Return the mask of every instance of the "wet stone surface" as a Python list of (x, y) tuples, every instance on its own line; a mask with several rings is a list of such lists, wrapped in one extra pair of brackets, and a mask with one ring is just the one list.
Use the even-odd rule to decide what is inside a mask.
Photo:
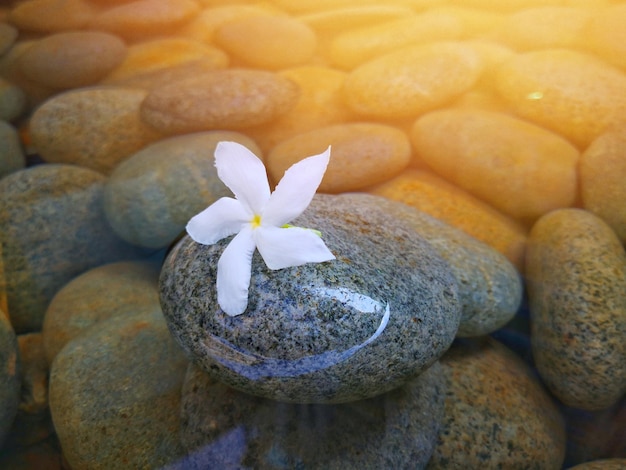
[(378, 207), (373, 197), (317, 195), (303, 216), (293, 220), (293, 225), (321, 230), (326, 244), (338, 259), (328, 262), (270, 271), (256, 252), (253, 258), (248, 308), (241, 316), (229, 317), (217, 306), (215, 282), (217, 262), (229, 239), (212, 246), (199, 245), (186, 236), (173, 250), (164, 264), (160, 279), (161, 304), (172, 334), (198, 365), (216, 378), (242, 391), (291, 403), (342, 403), (371, 397), (396, 388), (426, 369), (447, 350), (457, 331), (460, 315), (457, 284), (448, 265), (413, 229)]

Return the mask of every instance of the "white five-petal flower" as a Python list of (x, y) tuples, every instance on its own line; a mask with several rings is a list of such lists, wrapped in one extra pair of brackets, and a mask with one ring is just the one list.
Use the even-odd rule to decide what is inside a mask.
[(290, 167), (271, 194), (264, 165), (261, 160), (243, 145), (233, 142), (220, 142), (215, 149), (215, 163), (219, 177), (237, 198), (223, 197), (195, 216), (187, 223), (186, 230), (193, 240), (202, 244), (211, 245), (228, 236), (237, 234), (224, 250), (218, 262), (217, 273), (217, 291), (218, 303), (223, 311), (230, 316), (242, 314), (247, 307), (251, 270), (252, 255), (257, 248), (269, 269), (275, 270), (300, 265), (311, 262), (322, 262), (336, 259), (315, 230), (289, 226), (287, 224), (302, 213), (309, 205), (325, 173), (330, 157), (330, 147), (323, 153), (303, 159)]

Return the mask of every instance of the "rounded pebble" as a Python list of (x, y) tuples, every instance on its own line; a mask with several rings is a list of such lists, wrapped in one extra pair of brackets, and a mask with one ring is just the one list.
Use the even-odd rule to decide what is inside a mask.
[(18, 3), (8, 14), (8, 21), (21, 30), (46, 33), (55, 32), (77, 30), (83, 29), (95, 15), (95, 10), (91, 3), (85, 0), (27, 0)]
[(413, 117), (431, 110), (452, 100), (471, 88), (480, 76), (482, 65), (479, 57), (473, 48), (459, 43), (441, 43), (429, 45), (408, 47), (367, 62), (353, 70), (347, 77), (344, 88), (345, 101), (353, 111), (361, 115), (376, 118), (400, 118)]
[(114, 6), (102, 12), (93, 18), (89, 25), (91, 29), (107, 31), (132, 41), (158, 35), (162, 36), (174, 33), (176, 29), (188, 22), (199, 13), (200, 9), (197, 2), (192, 0), (137, 0), (129, 3)]
[(523, 272), (524, 258), (527, 230), (513, 219), (497, 211), (487, 204), (430, 172), (409, 168), (397, 176), (381, 184), (368, 189), (367, 192), (409, 205), (461, 230), (491, 247), (506, 256), (520, 272)]
[(8, 121), (12, 121), (21, 116), (26, 109), (26, 96), (21, 88), (0, 77), (0, 120)]
[(409, 163), (411, 156), (411, 146), (407, 135), (394, 127), (370, 123), (347, 123), (317, 129), (297, 135), (275, 146), (267, 157), (268, 174), (275, 182), (279, 181), (286, 170), (304, 156), (314, 155), (323, 152), (330, 144), (332, 148), (330, 162), (319, 188), (321, 192), (336, 193), (356, 190), (379, 183), (400, 173)]
[(580, 185), (583, 208), (597, 215), (610, 225), (624, 245), (626, 244), (626, 129), (605, 133), (596, 138), (581, 156), (579, 166)]
[(0, 406), (0, 445), (1, 447), (12, 425), (17, 412), (20, 399), (21, 379), (17, 340), (10, 322), (4, 312), (0, 309), (0, 402), (3, 406)]
[(519, 116), (558, 132), (583, 149), (595, 138), (611, 126), (626, 122), (626, 76), (623, 72), (592, 56), (564, 49), (549, 49), (517, 55), (506, 61), (497, 69), (496, 82), (497, 90)]
[(179, 82), (153, 89), (142, 103), (141, 116), (144, 121), (160, 131), (169, 134), (183, 133), (219, 129), (238, 129), (266, 123), (290, 110), (296, 104), (299, 94), (299, 89), (295, 83), (274, 73), (263, 71), (240, 69), (233, 69), (211, 72), (197, 76), (193, 76)]
[(96, 83), (114, 68), (124, 60), (127, 48), (123, 41), (116, 36), (106, 33), (94, 31), (76, 31), (53, 34), (48, 36), (33, 43), (18, 59), (19, 65), (24, 76), (28, 79), (48, 87), (61, 89), (82, 87)]
[(598, 410), (613, 405), (626, 391), (626, 266), (626, 252), (610, 227), (595, 215), (580, 209), (567, 209), (552, 212), (539, 220), (530, 232), (526, 263), (526, 270), (532, 330), (531, 335), (532, 349), (539, 373), (551, 391), (566, 405), (587, 410)]
[(215, 282), (217, 261), (228, 241), (223, 240), (212, 246), (197, 244), (189, 237), (183, 238), (170, 253), (163, 267), (160, 280), (161, 304), (172, 334), (197, 364), (214, 377), (239, 390), (283, 402), (300, 403), (343, 403), (375, 396), (398, 387), (425, 370), (448, 348), (457, 331), (460, 314), (457, 285), (448, 265), (412, 227), (375, 205), (376, 198), (356, 194), (336, 196), (317, 195), (305, 213), (293, 221), (293, 225), (321, 230), (325, 242), (337, 260), (272, 271), (267, 268), (258, 254), (254, 254), (248, 306), (244, 314), (234, 317), (227, 316), (217, 305)]
[(246, 146), (255, 154), (261, 153), (252, 140), (239, 133), (224, 131), (213, 131), (174, 137), (162, 140), (143, 149), (118, 166), (107, 181), (104, 192), (104, 208), (108, 221), (119, 236), (134, 245), (150, 248), (163, 248), (173, 242), (184, 230), (188, 220), (221, 197), (233, 195), (218, 177), (213, 154), (218, 141), (234, 141)]
[(21, 332), (41, 329), (44, 314), (49, 302), (59, 289), (77, 275), (93, 267), (128, 257), (136, 256), (135, 250), (115, 236), (105, 218), (103, 208), (103, 196), (104, 176), (94, 171), (70, 165), (49, 164), (31, 167), (8, 175), (0, 180), (0, 241), (2, 245), (9, 314), (15, 330)]
[(180, 393), (185, 372), (187, 361), (171, 338), (159, 308), (151, 313), (138, 313), (114, 317), (99, 324), (73, 340), (57, 355), (50, 372), (50, 410), (64, 456), (71, 468), (77, 470), (106, 470), (122, 466), (126, 468), (163, 468), (166, 464), (175, 462), (183, 454), (179, 440)]
[(341, 7), (305, 14), (298, 17), (299, 20), (308, 25), (317, 31), (322, 35), (332, 32), (341, 32), (356, 28), (368, 26), (372, 26), (376, 24), (394, 20), (415, 14), (409, 7), (393, 5), (356, 5), (352, 6)]
[(569, 468), (569, 470), (623, 470), (626, 466), (626, 458), (617, 458), (613, 459), (606, 459), (583, 463)]
[(124, 261), (103, 265), (89, 270), (73, 279), (55, 294), (46, 311), (43, 324), (43, 345), (45, 349), (45, 357), (49, 365), (69, 341), (78, 336), (85, 330), (95, 324), (116, 316), (142, 312), (151, 312), (159, 308), (158, 285), (159, 267), (155, 264), (144, 262), (128, 262)]
[(160, 134), (142, 122), (139, 115), (140, 105), (147, 95), (146, 91), (134, 89), (97, 87), (77, 89), (57, 95), (47, 101), (34, 112), (30, 121), (30, 133), (33, 146), (45, 161), (53, 163), (63, 163), (77, 165), (105, 173), (112, 171), (120, 162), (148, 144), (159, 138)]
[(444, 420), (433, 456), (427, 466), (427, 470), (458, 468), (485, 468), (553, 470), (561, 470), (565, 452), (565, 432), (562, 418), (557, 408), (527, 365), (508, 349), (492, 339), (484, 340), (465, 340), (455, 343), (443, 357), (441, 361), (446, 379), (447, 392), (445, 402)]
[(337, 36), (332, 42), (330, 48), (330, 56), (333, 64), (346, 69), (352, 69), (368, 61), (404, 47), (444, 40), (450, 40), (458, 38), (462, 31), (462, 26), (458, 20), (451, 15), (435, 13), (426, 13), (418, 15), (413, 15), (376, 25), (347, 31)]
[(601, 9), (595, 10), (593, 15), (589, 22), (587, 22), (581, 36), (583, 38), (581, 46), (586, 48), (608, 62), (626, 71), (626, 32), (623, 26), (626, 21), (626, 5), (622, 4), (617, 4)]
[(4, 22), (0, 20), (0, 57), (9, 50), (14, 43), (18, 36), (18, 30), (14, 26)]
[(16, 129), (8, 123), (0, 120), (0, 179), (8, 174), (24, 168), (25, 166), (25, 158), (18, 134)]
[(272, 70), (277, 70), (304, 64), (312, 58), (317, 45), (317, 40), (315, 32), (305, 24), (295, 19), (284, 16), (252, 15), (229, 21), (224, 24), (215, 31), (214, 40), (216, 44), (241, 62), (243, 66), (257, 67)]
[(337, 405), (298, 405), (281, 403), (248, 395), (229, 388), (213, 379), (201, 369), (190, 366), (183, 386), (181, 439), (189, 456), (181, 464), (186, 468), (247, 468), (264, 469), (287, 468), (328, 469), (351, 468), (423, 468), (432, 453), (438, 428), (443, 415), (444, 381), (440, 365), (436, 363), (423, 373), (403, 386), (376, 398)]
[(427, 114), (416, 121), (411, 131), (411, 140), (417, 154), (438, 174), (500, 210), (518, 219), (533, 220), (551, 210), (574, 205), (577, 193), (577, 165), (579, 153), (576, 148), (560, 136), (525, 121), (500, 113), (478, 110), (457, 109), (437, 111)]

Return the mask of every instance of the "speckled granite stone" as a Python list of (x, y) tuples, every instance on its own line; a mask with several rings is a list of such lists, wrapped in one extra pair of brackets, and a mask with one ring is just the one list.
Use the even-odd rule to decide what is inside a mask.
[[(449, 264), (458, 283), (462, 313), (457, 336), (464, 337), (484, 335), (493, 332), (508, 322), (515, 314), (520, 306), (522, 293), (522, 284), (520, 276), (514, 266), (504, 255), (462, 231), (410, 206), (379, 198), (371, 202), (383, 210), (413, 227)], [(358, 200), (374, 197), (359, 194), (344, 196)]]
[(94, 171), (69, 165), (50, 164), (32, 167), (10, 174), (0, 180), (0, 239), (4, 261), (9, 314), (13, 326), (18, 333), (40, 329), (45, 311), (54, 294), (65, 284), (75, 276), (94, 266), (137, 255), (136, 250), (119, 239), (106, 222), (102, 207), (104, 176)]
[(158, 279), (159, 267), (158, 263), (128, 261), (113, 263), (93, 268), (70, 281), (55, 295), (46, 311), (43, 324), (43, 345), (45, 349), (45, 356), (50, 365), (63, 346), (92, 325), (115, 316), (141, 312), (150, 312), (159, 306), (158, 287)]
[(570, 468), (569, 470), (622, 470), (626, 469), (626, 458), (621, 459), (608, 459), (589, 462), (583, 463)]
[(224, 131), (212, 131), (185, 135), (162, 140), (143, 149), (130, 157), (116, 168), (105, 185), (104, 206), (108, 221), (119, 236), (132, 244), (152, 248), (161, 248), (170, 245), (183, 230), (189, 219), (223, 196), (232, 196), (231, 192), (218, 177), (213, 154), (217, 143), (221, 141), (234, 141), (246, 146), (258, 156), (261, 151), (251, 139), (240, 133)]
[(457, 330), (460, 312), (456, 282), (447, 264), (412, 228), (377, 206), (375, 198), (317, 195), (303, 215), (294, 221), (294, 225), (321, 230), (328, 248), (338, 257), (334, 261), (272, 271), (267, 268), (258, 254), (254, 254), (248, 309), (241, 316), (229, 317), (217, 306), (215, 283), (217, 261), (229, 239), (210, 246), (197, 244), (187, 236), (174, 248), (165, 262), (161, 275), (161, 303), (171, 331), (195, 362), (215, 377), (240, 390), (285, 402), (300, 403), (340, 403), (371, 397), (397, 387), (423, 371), (447, 350)]
[(541, 218), (531, 230), (526, 260), (526, 269), (532, 326), (532, 349), (540, 375), (552, 392), (566, 405), (589, 410), (598, 410), (609, 407), (620, 399), (626, 391), (626, 252), (612, 229), (597, 216), (580, 209), (565, 209), (553, 212)]
[(187, 458), (180, 462), (176, 468), (191, 470), (213, 468), (252, 468), (256, 469), (297, 468), (335, 470), (352, 468), (367, 469), (419, 469), (424, 467), (432, 452), (443, 413), (443, 403), (445, 395), (444, 380), (440, 365), (436, 362), (422, 374), (399, 388), (374, 398), (338, 405), (288, 404), (244, 394), (216, 381), (198, 367), (190, 366), (183, 386), (181, 440), (187, 451)]
[(50, 378), (50, 410), (64, 455), (73, 470), (126, 468), (130, 469), (159, 468), (182, 456), (179, 435), (180, 392), (188, 362), (169, 334), (160, 309), (150, 312), (114, 317), (93, 327), (66, 345), (53, 362)]
[(7, 317), (4, 312), (0, 309), (0, 447), (1, 447), (12, 424), (18, 409), (20, 397), (20, 366), (16, 336)]
[(565, 452), (565, 437), (563, 421), (555, 405), (525, 363), (511, 351), (492, 339), (465, 339), (456, 342), (441, 360), (447, 384), (444, 419), (435, 450), (427, 468), (431, 470), (438, 469), (489, 469), (560, 470)]

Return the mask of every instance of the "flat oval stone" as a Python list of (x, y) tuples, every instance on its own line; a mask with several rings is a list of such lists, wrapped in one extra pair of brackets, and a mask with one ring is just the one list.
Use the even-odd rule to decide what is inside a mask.
[(522, 120), (505, 114), (480, 110), (468, 110), (459, 109), (437, 111), (424, 115), (416, 121), (411, 131), (411, 140), (417, 154), (438, 174), (500, 210), (518, 219), (532, 220), (554, 209), (573, 206), (577, 195), (577, 166), (579, 151), (561, 136)]
[(0, 120), (0, 178), (10, 173), (24, 168), (26, 163), (24, 154), (17, 130), (7, 122)]
[(292, 403), (342, 403), (375, 396), (398, 387), (427, 369), (450, 345), (458, 328), (460, 309), (456, 282), (447, 264), (411, 227), (376, 206), (370, 198), (318, 195), (305, 213), (293, 221), (294, 225), (322, 230), (326, 246), (337, 256), (336, 260), (273, 271), (267, 268), (258, 254), (254, 254), (248, 309), (243, 315), (228, 317), (217, 305), (215, 282), (217, 261), (228, 241), (223, 240), (212, 246), (201, 245), (186, 237), (171, 251), (163, 267), (160, 281), (161, 303), (172, 334), (198, 365), (218, 380), (247, 393)]
[(106, 263), (137, 256), (137, 251), (116, 236), (106, 221), (103, 209), (103, 196), (104, 176), (94, 171), (71, 165), (48, 164), (31, 167), (8, 175), (0, 180), (0, 241), (2, 245), (9, 314), (15, 330), (21, 332), (41, 329), (44, 314), (49, 302), (57, 291), (74, 277), (91, 268)]
[(114, 6), (98, 14), (90, 23), (90, 29), (108, 31), (129, 40), (139, 40), (151, 36), (173, 34), (177, 28), (181, 27), (199, 13), (200, 8), (197, 2), (192, 0), (138, 0)]
[(626, 183), (626, 130), (616, 130), (604, 133), (594, 140), (582, 154), (580, 159), (579, 166), (580, 189), (583, 208), (597, 215), (610, 225), (622, 243), (626, 245)]
[[(370, 196), (373, 205), (409, 225), (429, 243), (449, 265), (457, 281), (461, 308), (461, 318), (456, 337), (482, 336), (492, 332), (500, 328), (513, 318), (520, 306), (522, 298), (522, 281), (514, 266), (501, 254), (458, 229), (410, 207), (390, 201)], [(366, 200), (367, 196), (359, 196), (358, 200)]]
[(427, 370), (401, 387), (371, 399), (337, 405), (307, 405), (287, 404), (242, 393), (220, 383), (197, 367), (189, 366), (182, 391), (181, 440), (188, 456), (180, 463), (186, 468), (301, 468), (314, 469), (345, 468), (423, 468), (432, 453), (443, 412), (443, 403), (445, 395), (444, 378), (440, 366), (437, 362)]
[(352, 110), (360, 115), (375, 118), (402, 118), (413, 117), (431, 110), (452, 100), (471, 88), (478, 79), (482, 69), (480, 57), (472, 47), (458, 43), (437, 43), (430, 45), (409, 47), (379, 57), (363, 64), (352, 71), (347, 78), (344, 87), (344, 95), (346, 102)]
[(8, 318), (4, 312), (0, 309), (0, 402), (2, 405), (0, 408), (0, 445), (2, 445), (12, 425), (17, 412), (20, 399), (21, 379), (17, 340), (14, 331)]
[(99, 87), (73, 90), (55, 96), (47, 101), (33, 113), (30, 122), (30, 132), (32, 144), (45, 161), (53, 163), (62, 163), (78, 165), (108, 174), (117, 164), (161, 136), (156, 131), (141, 121), (139, 114), (139, 106), (147, 95), (146, 91), (136, 89)]
[(141, 108), (141, 116), (143, 120), (161, 132), (171, 134), (220, 129), (238, 129), (263, 124), (272, 120), (291, 109), (297, 101), (299, 93), (297, 85), (291, 81), (271, 72), (241, 69), (217, 71), (195, 76), (152, 90), (143, 102)]
[(314, 155), (323, 152), (330, 144), (332, 147), (332, 157), (319, 188), (320, 192), (336, 193), (356, 190), (379, 183), (396, 175), (408, 165), (411, 157), (411, 146), (407, 135), (398, 129), (388, 125), (369, 123), (346, 123), (321, 128), (297, 135), (275, 146), (267, 157), (268, 174), (275, 181), (279, 181), (286, 170), (300, 159), (302, 155)]
[(277, 70), (304, 64), (312, 58), (317, 46), (317, 38), (315, 33), (310, 27), (296, 19), (287, 16), (265, 15), (248, 15), (226, 22), (215, 31), (214, 38), (215, 43), (244, 65), (260, 69)]
[(21, 30), (46, 33), (55, 32), (77, 30), (83, 29), (92, 19), (96, 15), (96, 11), (91, 3), (85, 0), (27, 0), (15, 5), (8, 14), (8, 19), (10, 23), (16, 26)]
[(441, 361), (446, 379), (447, 392), (445, 402), (444, 420), (433, 456), (427, 466), (427, 470), (457, 468), (486, 468), (560, 469), (565, 455), (565, 433), (563, 421), (557, 408), (527, 365), (511, 351), (492, 339), (482, 340), (465, 340), (455, 343), (443, 357)]
[(127, 48), (121, 39), (111, 34), (93, 31), (76, 31), (53, 34), (45, 37), (35, 42), (20, 56), (18, 61), (25, 78), (49, 87), (61, 89), (82, 87), (96, 83), (114, 68), (123, 61), (126, 54)]
[(253, 141), (242, 134), (225, 131), (211, 131), (168, 138), (146, 147), (126, 160), (115, 169), (106, 183), (104, 191), (104, 208), (107, 219), (117, 234), (123, 239), (134, 245), (150, 248), (163, 248), (172, 243), (183, 231), (189, 219), (223, 196), (232, 196), (231, 192), (218, 177), (212, 156), (219, 141), (234, 141), (246, 146), (258, 156), (260, 151)]
[(45, 357), (49, 365), (67, 343), (95, 324), (116, 316), (158, 310), (159, 301), (158, 292), (158, 283), (159, 267), (156, 263), (124, 261), (108, 264), (91, 269), (73, 279), (55, 294), (46, 311), (42, 328)]
[(465, 232), (506, 256), (521, 273), (524, 268), (524, 258), (527, 230), (512, 218), (503, 214), (465, 191), (430, 172), (410, 168), (390, 180), (368, 189), (367, 192), (409, 205)]
[(516, 55), (499, 67), (495, 78), (497, 90), (519, 116), (558, 132), (569, 139), (581, 148), (586, 147), (592, 140), (610, 127), (626, 121), (626, 75), (620, 70), (595, 57), (577, 52), (563, 49), (550, 49)]
[(323, 10), (298, 16), (298, 19), (313, 28), (321, 35), (345, 31), (361, 27), (369, 26), (394, 20), (410, 15), (414, 14), (414, 11), (408, 7), (392, 5), (354, 5)]
[(136, 313), (114, 317), (88, 330), (65, 346), (55, 359), (50, 372), (50, 412), (66, 460), (73, 469), (161, 468), (179, 459), (183, 454), (179, 440), (180, 418), (180, 392), (186, 368), (187, 361), (169, 334), (159, 307), (151, 313)]
[(462, 31), (462, 24), (454, 17), (448, 14), (432, 13), (426, 13), (418, 15), (412, 14), (400, 19), (384, 22), (382, 24), (349, 30), (334, 38), (330, 47), (330, 57), (334, 65), (347, 69), (352, 69), (368, 61), (404, 47), (444, 40), (452, 40), (458, 38)]
[(533, 352), (539, 373), (551, 391), (566, 405), (587, 410), (597, 410), (609, 407), (622, 397), (626, 391), (626, 269), (626, 252), (610, 227), (595, 215), (580, 209), (566, 209), (549, 213), (537, 222), (530, 233), (526, 262), (526, 271), (532, 329), (531, 339)]

